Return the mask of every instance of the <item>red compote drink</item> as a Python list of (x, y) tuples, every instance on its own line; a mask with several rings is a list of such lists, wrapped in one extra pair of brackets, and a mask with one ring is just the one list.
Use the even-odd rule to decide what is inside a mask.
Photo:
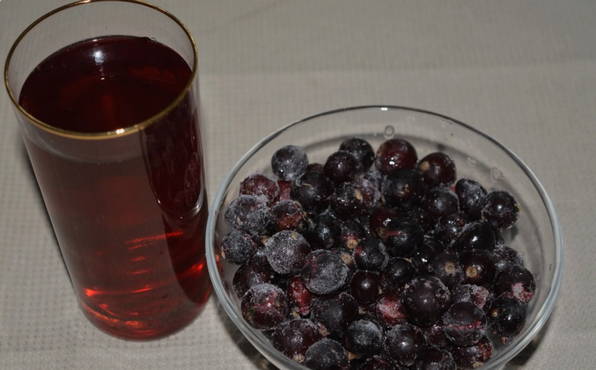
[(195, 93), (191, 87), (193, 72), (183, 58), (173, 50), (149, 38), (126, 36), (109, 36), (79, 42), (59, 50), (41, 62), (27, 78), (20, 93), (19, 103), (31, 116), (51, 127), (23, 136), (75, 290), (86, 315), (98, 327), (116, 336), (133, 339), (157, 338), (178, 330), (195, 318), (208, 299), (210, 288), (204, 256), (204, 232), (207, 210), (201, 142)]

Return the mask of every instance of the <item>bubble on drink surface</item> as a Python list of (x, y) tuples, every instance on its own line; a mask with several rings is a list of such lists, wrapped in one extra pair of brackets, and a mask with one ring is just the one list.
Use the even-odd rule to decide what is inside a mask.
[(306, 152), (300, 147), (293, 145), (288, 145), (281, 148), (275, 152), (271, 159), (271, 166), (273, 171), (281, 180), (292, 181), (298, 178), (305, 172), (308, 165), (308, 160)]
[(252, 234), (258, 234), (266, 230), (271, 221), (271, 214), (270, 209), (267, 205), (267, 198), (250, 195), (241, 195), (232, 201), (226, 210), (224, 216), (227, 222), (234, 228), (245, 231)]
[(299, 272), (304, 264), (306, 256), (310, 253), (311, 249), (309, 244), (301, 234), (295, 231), (289, 230), (284, 230), (275, 234), (265, 242), (265, 252), (267, 260), (275, 272), (282, 274), (293, 274)]

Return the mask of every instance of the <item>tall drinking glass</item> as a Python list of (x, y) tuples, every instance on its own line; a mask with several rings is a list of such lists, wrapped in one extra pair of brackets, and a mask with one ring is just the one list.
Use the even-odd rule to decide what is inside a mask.
[(204, 181), (204, 167), (198, 116), (197, 55), (193, 38), (176, 17), (154, 6), (131, 0), (85, 0), (61, 7), (39, 18), (20, 35), (10, 50), (5, 66), (5, 84), (16, 111), (24, 142), (75, 292), (84, 313), (93, 324), (114, 336), (130, 339), (150, 339), (165, 336), (187, 325), (198, 315), (209, 297), (210, 289), (204, 255), (204, 231), (208, 211)]

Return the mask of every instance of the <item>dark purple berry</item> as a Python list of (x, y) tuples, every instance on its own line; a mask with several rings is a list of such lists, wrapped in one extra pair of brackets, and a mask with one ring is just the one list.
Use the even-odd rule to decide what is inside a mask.
[(417, 358), (415, 364), (415, 370), (455, 370), (456, 366), (452, 356), (450, 352), (440, 349), (434, 346), (427, 346), (420, 348), (417, 354)]
[(352, 182), (344, 182), (336, 186), (334, 193), (330, 196), (330, 205), (336, 215), (343, 219), (350, 219), (365, 214), (367, 210), (364, 200), (364, 196), (358, 187)]
[(293, 276), (289, 281), (287, 289), (287, 295), (291, 304), (299, 315), (304, 316), (309, 315), (312, 300), (312, 296), (310, 292), (307, 288), (303, 280), (298, 276)]
[(227, 222), (234, 228), (254, 234), (260, 234), (266, 230), (270, 224), (271, 218), (270, 208), (267, 205), (266, 198), (249, 195), (241, 195), (231, 202), (225, 212), (224, 216)]
[(378, 206), (381, 200), (381, 193), (373, 182), (363, 177), (359, 176), (353, 180), (354, 187), (356, 188), (362, 198), (362, 202), (366, 208), (367, 214), (372, 209)]
[(295, 319), (283, 322), (277, 326), (273, 332), (271, 339), (273, 346), (290, 358), (300, 363), (304, 362), (306, 350), (313, 344), (323, 338), (318, 326), (308, 319)]
[(345, 331), (344, 342), (345, 348), (352, 353), (359, 355), (372, 355), (381, 351), (383, 335), (382, 329), (375, 323), (369, 320), (358, 320), (352, 322)]
[(408, 260), (401, 258), (391, 258), (387, 266), (382, 274), (382, 285), (384, 290), (396, 293), (400, 291), (406, 283), (410, 281), (414, 277), (415, 271), (414, 267)]
[(384, 180), (384, 175), (374, 166), (372, 166), (368, 171), (362, 174), (359, 174), (358, 176), (371, 182), (376, 188), (380, 190), (383, 182)]
[(328, 204), (328, 198), (333, 192), (333, 186), (330, 180), (321, 172), (309, 168), (303, 175), (293, 182), (291, 189), (291, 197), (300, 203), (304, 209), (310, 212), (318, 212), (324, 210)]
[(479, 308), (471, 302), (460, 302), (454, 304), (443, 314), (442, 319), (444, 326), (444, 331), (447, 338), (453, 343), (458, 346), (469, 346), (475, 344), (486, 335), (487, 320), (484, 311)]
[(265, 249), (265, 253), (268, 261), (274, 271), (280, 274), (293, 274), (300, 272), (306, 260), (306, 257), (311, 251), (310, 245), (302, 235), (297, 232), (290, 230), (284, 230), (275, 234), (266, 241), (264, 245)]
[(522, 266), (517, 265), (513, 265), (506, 268), (506, 269), (499, 273), (495, 281), (494, 288), (496, 296), (504, 293), (509, 294), (516, 299), (523, 303), (528, 303), (534, 295), (536, 288), (535, 280), (531, 272)]
[(443, 187), (435, 187), (426, 193), (426, 194), (422, 201), (422, 207), (430, 216), (436, 220), (442, 217), (458, 212), (458, 198), (454, 193), (447, 188)]
[(521, 332), (525, 323), (527, 313), (527, 309), (526, 305), (516, 299), (505, 296), (501, 296), (494, 301), (487, 314), (490, 332), (493, 338), (504, 344), (508, 343), (512, 338)]
[(305, 355), (304, 365), (309, 368), (315, 370), (342, 370), (347, 369), (349, 365), (347, 352), (340, 343), (332, 339), (327, 338), (323, 338), (309, 347)]
[(301, 271), (301, 275), (309, 291), (316, 294), (330, 294), (342, 288), (346, 283), (348, 278), (349, 268), (336, 252), (321, 249), (312, 252), (306, 256), (305, 262)]
[(368, 357), (363, 361), (359, 365), (351, 367), (356, 370), (401, 370), (395, 367), (390, 361), (382, 356), (376, 355), (374, 356)]
[(272, 284), (265, 283), (252, 286), (242, 297), (241, 306), (242, 314), (245, 320), (256, 329), (271, 329), (281, 322), (285, 320), (289, 310), (286, 296), (282, 289)]
[(339, 244), (341, 239), (341, 229), (336, 218), (327, 213), (319, 214), (315, 219), (315, 225), (312, 231), (305, 235), (314, 249), (329, 249)]
[(410, 208), (421, 200), (424, 194), (425, 188), (422, 177), (417, 171), (404, 169), (395, 171), (395, 173), (386, 177), (382, 184), (381, 191), (387, 205), (403, 208)]
[(298, 229), (305, 220), (306, 216), (306, 212), (303, 209), (300, 203), (293, 200), (281, 200), (271, 208), (272, 221), (277, 231), (292, 229)]
[(360, 304), (365, 305), (376, 301), (380, 291), (380, 275), (375, 272), (359, 270), (353, 274), (350, 284), (350, 290), (352, 295)]
[(492, 251), (495, 247), (496, 242), (494, 229), (487, 222), (476, 222), (467, 225), (456, 240), (453, 243), (453, 248), (458, 251), (474, 249), (482, 249)]
[(517, 265), (524, 266), (523, 260), (519, 253), (515, 250), (509, 247), (502, 245), (504, 246), (498, 246), (494, 249), (493, 253), (495, 262), (495, 266), (498, 272), (505, 270), (508, 266), (513, 265)]
[(395, 361), (400, 365), (405, 366), (411, 366), (415, 363), (419, 349), (425, 344), (425, 340), (421, 331), (416, 327), (409, 324), (399, 324), (394, 326), (389, 330), (386, 333), (383, 345), (384, 351), (386, 355)]
[(311, 310), (312, 319), (322, 324), (333, 338), (342, 338), (345, 328), (358, 317), (358, 304), (353, 296), (347, 293), (343, 292), (336, 296), (329, 298), (317, 298), (312, 301)]
[(359, 245), (354, 249), (353, 258), (356, 265), (359, 269), (366, 270), (382, 271), (386, 267), (389, 260), (389, 257), (386, 252), (385, 247), (379, 239), (372, 237), (368, 237), (361, 241)]
[(291, 199), (291, 195), (292, 183), (294, 182), (288, 181), (279, 180), (278, 179), (277, 184), (279, 188), (279, 193), (278, 200), (287, 200)]
[(440, 240), (445, 243), (449, 244), (459, 236), (468, 222), (467, 218), (464, 214), (460, 213), (455, 213), (440, 218), (437, 223), (435, 227), (435, 231), (434, 235)]
[(476, 305), (478, 308), (483, 309), (487, 308), (490, 306), (492, 299), (492, 293), (486, 288), (482, 286), (470, 284), (463, 284), (456, 287), (452, 291), (452, 299), (453, 303), (464, 302), (470, 302)]
[(365, 238), (366, 234), (364, 229), (361, 224), (354, 220), (345, 220), (339, 223), (340, 229), (340, 246), (341, 246), (347, 249), (352, 250)]
[(243, 195), (264, 196), (267, 200), (268, 204), (271, 205), (278, 199), (280, 191), (278, 183), (272, 180), (266, 176), (261, 174), (254, 174), (249, 176), (242, 181), (240, 185), (239, 193)]
[(325, 175), (331, 180), (337, 184), (347, 181), (351, 181), (356, 175), (358, 173), (359, 165), (356, 158), (350, 153), (346, 151), (337, 151), (329, 156), (324, 166)]
[(435, 323), (449, 306), (451, 299), (449, 290), (439, 278), (432, 276), (423, 276), (421, 277), (416, 277), (407, 284), (404, 293), (404, 302), (407, 309), (409, 320), (417, 325), (427, 327)]
[(375, 305), (375, 314), (378, 319), (386, 326), (393, 326), (401, 323), (405, 323), (407, 319), (407, 314), (404, 306), (400, 297), (396, 295), (391, 294), (387, 294), (380, 297), (377, 301)]
[(396, 257), (408, 257), (413, 255), (419, 246), (423, 242), (424, 236), (422, 229), (416, 223), (397, 218), (393, 218), (379, 236), (384, 243), (390, 255)]
[(419, 273), (424, 274), (430, 274), (432, 271), (432, 267), (430, 264), (435, 256), (441, 253), (445, 250), (445, 246), (443, 244), (432, 237), (424, 235), (422, 244), (419, 246), (414, 255), (411, 259), (413, 266), (417, 269)]
[(240, 298), (253, 286), (263, 283), (270, 283), (274, 281), (275, 275), (274, 271), (270, 267), (267, 261), (263, 264), (255, 263), (256, 259), (254, 257), (248, 262), (242, 265), (235, 273), (233, 279), (233, 288), (237, 296)]
[(292, 181), (300, 177), (305, 171), (308, 165), (308, 159), (306, 153), (302, 148), (292, 145), (287, 145), (276, 151), (272, 157), (271, 162), (271, 166), (273, 171), (281, 180)]
[(490, 286), (495, 277), (496, 271), (495, 265), (491, 253), (485, 250), (479, 249), (473, 249), (469, 250), (466, 250), (460, 253), (460, 263), (464, 272), (464, 283), (486, 286)]
[(380, 145), (376, 153), (375, 165), (383, 174), (390, 175), (401, 169), (412, 169), (416, 166), (417, 158), (416, 150), (414, 148), (408, 141), (399, 138), (395, 138), (386, 141)]
[(454, 252), (445, 251), (435, 256), (430, 263), (430, 269), (433, 275), (437, 276), (444, 283), (451, 288), (456, 286), (462, 282), (464, 278), (464, 272), (461, 265), (460, 265), (458, 256)]
[(492, 224), (495, 228), (502, 229), (506, 229), (512, 226), (517, 221), (519, 210), (519, 206), (513, 197), (508, 193), (504, 191), (495, 191), (488, 194), (481, 212), (482, 218)]
[(255, 253), (257, 246), (251, 235), (241, 231), (234, 229), (224, 237), (221, 245), (223, 256), (228, 261), (237, 264), (243, 264)]
[(479, 183), (473, 180), (463, 178), (457, 181), (455, 188), (461, 210), (473, 219), (479, 219), (481, 215), (481, 211), (484, 204), (487, 192)]
[(424, 329), (423, 331), (427, 344), (440, 348), (445, 349), (449, 349), (452, 345), (445, 335), (444, 331), (444, 327), (441, 321), (429, 327)]
[(374, 235), (379, 236), (384, 233), (387, 226), (390, 222), (392, 218), (394, 218), (398, 216), (397, 212), (392, 209), (383, 207), (378, 207), (373, 209), (369, 218), (369, 228)]
[(431, 187), (439, 185), (451, 185), (456, 179), (456, 171), (454, 162), (447, 154), (440, 152), (436, 152), (428, 155), (419, 162), (417, 167), (422, 176), (425, 183), (426, 184)]
[(375, 154), (373, 149), (371, 145), (365, 140), (358, 138), (354, 137), (343, 141), (339, 147), (340, 151), (344, 151), (348, 152), (353, 155), (356, 159), (358, 164), (358, 171), (361, 172), (367, 171), (373, 163), (375, 158)]
[(458, 347), (456, 346), (451, 349), (451, 353), (458, 368), (467, 369), (474, 369), (482, 366), (491, 358), (493, 351), (493, 345), (485, 336), (477, 343), (471, 346), (465, 347)]

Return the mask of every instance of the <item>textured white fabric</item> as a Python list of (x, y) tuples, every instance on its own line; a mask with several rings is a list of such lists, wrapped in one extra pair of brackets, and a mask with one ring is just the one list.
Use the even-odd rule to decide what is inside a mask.
[[(201, 104), (203, 108), (210, 197), (234, 162), (263, 135), (289, 122), (320, 111), (351, 105), (382, 103), (417, 107), (444, 113), (471, 124), (507, 145), (533, 168), (556, 204), (565, 237), (565, 267), (564, 280), (557, 308), (542, 338), (509, 366), (539, 369), (592, 369), (596, 360), (596, 278), (593, 265), (595, 232), (596, 181), (596, 2), (589, 0), (479, 0), (453, 1), (405, 0), (401, 1), (317, 0), (286, 1), (276, 0), (153, 0), (180, 17), (199, 41)], [(212, 299), (203, 314), (184, 331), (162, 340), (143, 343), (121, 341), (101, 333), (86, 321), (76, 304), (17, 132), (17, 124), (4, 88), (0, 94), (0, 284), (0, 369), (255, 369), (267, 364), (237, 332)], [(65, 1), (51, 0), (36, 1), (6, 0), (0, 1), (0, 55), (3, 59), (14, 39), (32, 20)]]

